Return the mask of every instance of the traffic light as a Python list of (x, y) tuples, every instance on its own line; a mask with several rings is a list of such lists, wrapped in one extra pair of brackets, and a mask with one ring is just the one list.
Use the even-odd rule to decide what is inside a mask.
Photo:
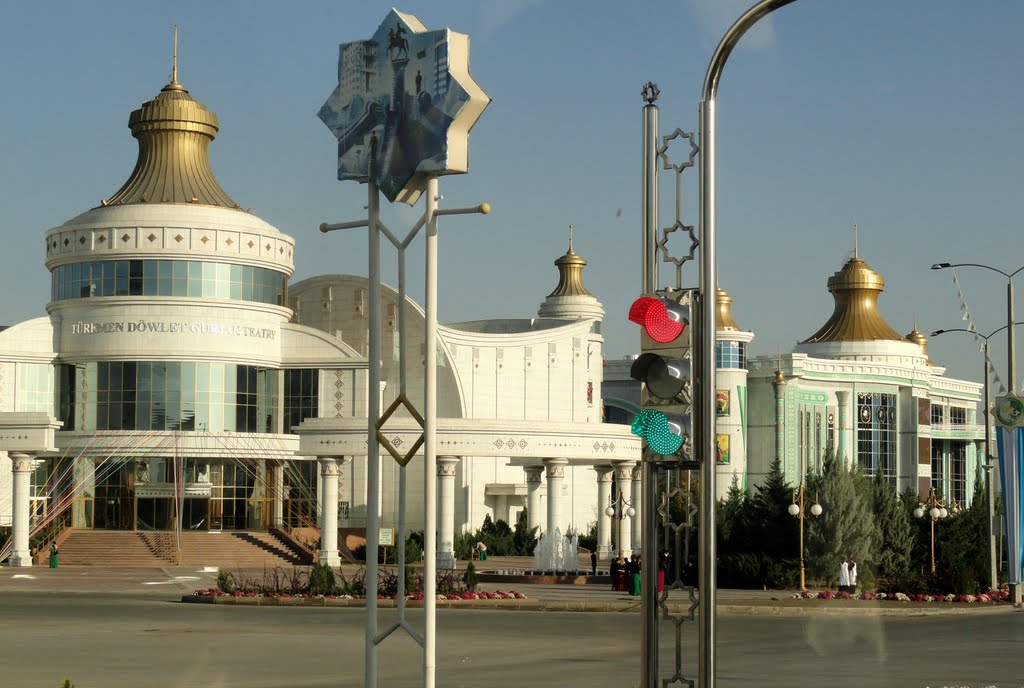
[(644, 385), (642, 404), (643, 409), (634, 419), (631, 430), (634, 434), (644, 438), (650, 450), (666, 460), (687, 461), (691, 458), (691, 422), (690, 411), (692, 383), (690, 354), (692, 290), (667, 291), (662, 295), (644, 296), (634, 301), (629, 310), (629, 320), (642, 326), (641, 353), (631, 366), (631, 377)]

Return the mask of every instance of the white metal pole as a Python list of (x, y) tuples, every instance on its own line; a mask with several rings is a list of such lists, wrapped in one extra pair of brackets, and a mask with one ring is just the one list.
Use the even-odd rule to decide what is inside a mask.
[(368, 323), (367, 460), (366, 581), (365, 663), (364, 672), (366, 688), (377, 688), (377, 650), (376, 641), (378, 620), (377, 613), (379, 508), (379, 446), (375, 439), (380, 412), (380, 257), (379, 194), (377, 185), (371, 181), (367, 183), (368, 193), (368, 252), (369, 256), (368, 275), (369, 304)]
[(437, 497), (436, 458), (436, 390), (437, 318), (437, 270), (438, 248), (437, 221), (435, 214), (438, 198), (438, 182), (436, 177), (431, 177), (427, 183), (426, 197), (425, 278), (425, 370), (424, 393), (425, 398), (424, 459), (424, 603), (425, 621), (424, 644), (424, 688), (433, 688), (435, 684), (436, 656), (436, 556)]

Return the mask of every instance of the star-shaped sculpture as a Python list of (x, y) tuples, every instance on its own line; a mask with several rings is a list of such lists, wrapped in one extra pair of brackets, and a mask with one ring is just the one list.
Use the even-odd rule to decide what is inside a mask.
[(338, 85), (319, 111), (319, 117), (338, 139), (338, 180), (373, 181), (390, 201), (416, 202), (429, 176), (463, 173), (468, 169), (468, 132), (491, 100), (469, 75), (469, 36), (446, 29), (430, 31), (414, 16), (391, 10), (370, 40), (340, 44)]

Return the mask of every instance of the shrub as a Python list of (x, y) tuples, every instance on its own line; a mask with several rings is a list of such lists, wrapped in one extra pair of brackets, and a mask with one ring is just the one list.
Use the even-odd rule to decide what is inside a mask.
[(234, 576), (231, 573), (224, 569), (218, 569), (217, 578), (217, 588), (223, 592), (229, 594), (233, 593), (237, 586)]
[(474, 564), (470, 560), (463, 575), (462, 580), (467, 590), (471, 592), (474, 592), (479, 583)]
[(325, 564), (315, 563), (311, 568), (308, 579), (308, 591), (310, 595), (331, 595), (337, 593), (337, 588), (334, 571), (330, 566)]

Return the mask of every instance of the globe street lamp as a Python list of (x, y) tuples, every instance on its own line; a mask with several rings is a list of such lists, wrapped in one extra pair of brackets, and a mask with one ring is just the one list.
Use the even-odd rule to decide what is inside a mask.
[(623, 492), (619, 491), (615, 497), (611, 497), (609, 501), (609, 506), (605, 509), (605, 513), (608, 517), (618, 520), (618, 525), (616, 531), (616, 546), (618, 549), (619, 556), (622, 556), (622, 532), (624, 521), (626, 517), (632, 518), (636, 512), (632, 505), (630, 500), (626, 498)]
[[(983, 466), (986, 473), (986, 491), (988, 518), (988, 528), (990, 576), (990, 585), (993, 590), (998, 587), (997, 568), (996, 543), (994, 526), (995, 522), (995, 497), (994, 474), (995, 463), (993, 446), (990, 441), (990, 429), (989, 410), (991, 406), (989, 375), (989, 339), (1009, 326), (1005, 325), (991, 332), (987, 335), (983, 335), (975, 331), (962, 328), (940, 329), (931, 333), (932, 337), (952, 332), (959, 332), (968, 333), (982, 338), (984, 342), (983, 349), (984, 379), (984, 403), (983, 408), (984, 430), (984, 449), (987, 460)], [(1024, 323), (1014, 323), (1015, 327)]]
[[(793, 490), (793, 502), (788, 508), (788, 513), (799, 519), (799, 550), (800, 572), (800, 585), (801, 591), (806, 590), (805, 579), (804, 540), (804, 523), (805, 511), (804, 507), (805, 493), (803, 482), (801, 482), (798, 488)], [(816, 494), (814, 503), (810, 508), (811, 514), (816, 517), (820, 516), (823, 511)]]
[(1010, 273), (991, 266), (974, 263), (960, 263), (956, 264), (946, 263), (936, 263), (931, 266), (932, 270), (961, 267), (976, 267), (989, 270), (1002, 275), (1007, 279), (1007, 329), (1008, 363), (1009, 392), (1014, 393), (1016, 384), (1015, 373), (1014, 322), (1014, 293), (1012, 280), (1014, 276), (1024, 270), (1024, 265)]
[[(931, 573), (934, 575), (936, 571), (935, 558), (935, 525), (936, 521), (947, 517), (949, 513), (944, 504), (936, 495), (934, 487), (929, 488), (929, 495), (927, 500), (919, 505), (914, 511), (915, 518), (923, 518), (927, 512), (931, 522)], [(925, 507), (929, 507), (926, 513)]]

